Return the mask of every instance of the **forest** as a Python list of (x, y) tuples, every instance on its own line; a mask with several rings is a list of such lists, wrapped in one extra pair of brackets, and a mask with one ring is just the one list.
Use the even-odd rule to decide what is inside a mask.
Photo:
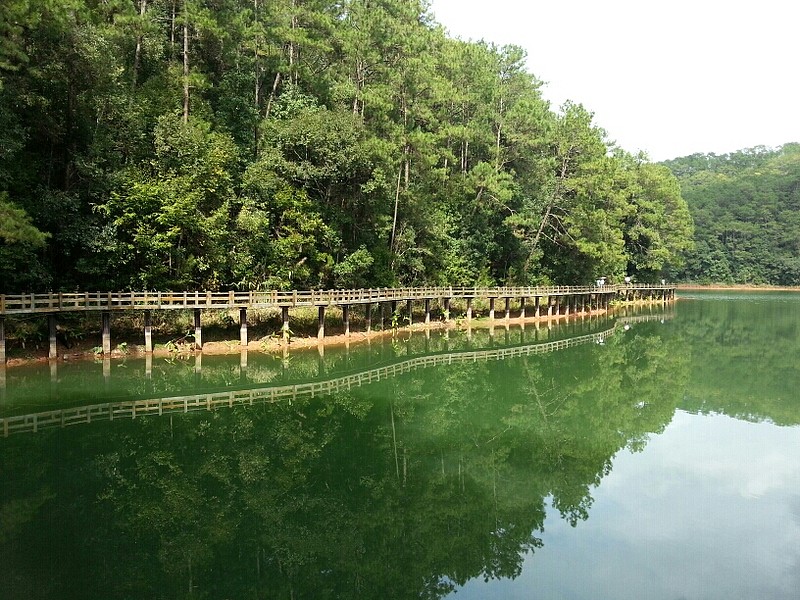
[(4, 0), (0, 5), (0, 292), (149, 289), (293, 289), (434, 284), (582, 284), (601, 276), (652, 281), (676, 274), (692, 244), (692, 221), (675, 176), (666, 167), (620, 149), (579, 102), (551, 108), (522, 48), (451, 39), (422, 0)]
[(679, 179), (683, 196), (688, 204), (695, 226), (695, 249), (688, 253), (684, 269), (680, 273), (681, 279), (703, 282), (718, 282), (744, 284), (800, 285), (800, 144), (792, 143), (776, 148), (758, 147), (723, 155), (697, 154), (664, 162)]

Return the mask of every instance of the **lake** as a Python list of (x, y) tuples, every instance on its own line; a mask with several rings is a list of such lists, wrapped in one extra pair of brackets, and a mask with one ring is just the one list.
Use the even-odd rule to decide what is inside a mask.
[(0, 435), (0, 551), (3, 598), (210, 598), (353, 598), (796, 599), (800, 583), (800, 294), (778, 293), (684, 293), (677, 303), (548, 325), (407, 333), (367, 343), (273, 356), (252, 352), (240, 355), (62, 362), (7, 369), (0, 380), (0, 417), (9, 435)]

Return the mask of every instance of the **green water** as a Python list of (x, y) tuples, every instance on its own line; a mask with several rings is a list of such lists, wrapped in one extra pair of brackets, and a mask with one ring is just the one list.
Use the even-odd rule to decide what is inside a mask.
[[(288, 357), (240, 356), (91, 362), (5, 370), (0, 417), (24, 427), (0, 440), (0, 556), (3, 598), (466, 598), (795, 599), (800, 588), (800, 294), (684, 296), (673, 308), (645, 310), (638, 319), (602, 318), (538, 328), (404, 335), (367, 346), (290, 353)], [(83, 404), (124, 412), (66, 426), (34, 426), (24, 415), (67, 414)], [(186, 411), (121, 417), (137, 399), (186, 397)], [(232, 406), (201, 407), (201, 399), (238, 398)], [(314, 381), (339, 388), (330, 393), (304, 393)], [(277, 390), (301, 390), (293, 397), (269, 398)], [(555, 349), (552, 341), (576, 339), (574, 346)]]

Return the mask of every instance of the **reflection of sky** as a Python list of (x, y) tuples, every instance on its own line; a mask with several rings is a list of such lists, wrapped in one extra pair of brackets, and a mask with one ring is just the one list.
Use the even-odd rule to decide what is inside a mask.
[(678, 411), (663, 435), (653, 437), (641, 454), (619, 453), (611, 473), (592, 494), (595, 500), (587, 520), (572, 528), (550, 508), (543, 535), (544, 547), (526, 559), (522, 575), (514, 581), (473, 581), (456, 593), (455, 598), (620, 599), (672, 600), (687, 599), (797, 599), (800, 588), (800, 429), (744, 422), (721, 416), (698, 416)]

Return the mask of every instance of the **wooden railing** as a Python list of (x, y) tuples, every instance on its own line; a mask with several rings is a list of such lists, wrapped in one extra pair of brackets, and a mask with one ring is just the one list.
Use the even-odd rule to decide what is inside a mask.
[(620, 292), (671, 291), (675, 289), (673, 285), (630, 285), (530, 287), (434, 287), (333, 290), (218, 292), (97, 292), (0, 295), (0, 315), (89, 311), (112, 311), (131, 310), (260, 308), (360, 304), (441, 298), (458, 299), (487, 298), (524, 298), (562, 296), (585, 294), (616, 294)]

